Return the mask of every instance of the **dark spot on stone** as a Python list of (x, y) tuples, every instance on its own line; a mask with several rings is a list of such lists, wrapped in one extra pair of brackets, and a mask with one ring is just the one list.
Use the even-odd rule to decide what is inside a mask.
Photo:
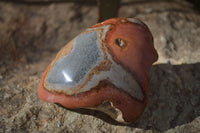
[(126, 41), (123, 40), (119, 38), (118, 38), (115, 40), (115, 44), (119, 46), (120, 47), (125, 47), (126, 45)]

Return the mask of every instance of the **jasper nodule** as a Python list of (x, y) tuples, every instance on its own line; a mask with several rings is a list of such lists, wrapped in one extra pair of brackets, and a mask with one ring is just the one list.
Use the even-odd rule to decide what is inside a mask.
[(45, 71), (41, 80), (38, 93), (40, 98), (45, 101), (51, 103), (58, 103), (67, 108), (75, 109), (76, 108), (87, 108), (101, 111), (107, 114), (115, 120), (119, 122), (128, 123), (132, 123), (137, 120), (144, 110), (148, 100), (149, 86), (149, 70), (152, 64), (158, 59), (158, 55), (154, 47), (152, 34), (146, 25), (139, 20), (131, 18), (113, 18), (97, 24), (87, 29), (77, 36), (60, 50), (56, 56), (51, 62)]

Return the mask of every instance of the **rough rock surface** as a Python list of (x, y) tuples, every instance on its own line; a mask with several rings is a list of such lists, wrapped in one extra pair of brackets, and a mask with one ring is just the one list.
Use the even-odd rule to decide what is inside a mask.
[(144, 21), (149, 27), (153, 34), (155, 42), (155, 46), (159, 54), (159, 59), (152, 68), (150, 74), (151, 79), (150, 84), (150, 96), (149, 103), (143, 114), (135, 124), (129, 125), (123, 125), (115, 122), (98, 112), (83, 110), (67, 110), (57, 105), (48, 103), (41, 101), (37, 95), (37, 91), (42, 74), (59, 49), (75, 36), (88, 27), (96, 23), (97, 17), (97, 6), (79, 5), (72, 3), (62, 3), (37, 5), (0, 2), (0, 107), (0, 132), (82, 132), (98, 132), (121, 132), (150, 133), (154, 132), (179, 133), (187, 132), (198, 133), (200, 130), (200, 38), (200, 14), (196, 13), (190, 4), (184, 1), (167, 1), (135, 2), (129, 2), (128, 0), (123, 2), (119, 14), (120, 17), (136, 17)]

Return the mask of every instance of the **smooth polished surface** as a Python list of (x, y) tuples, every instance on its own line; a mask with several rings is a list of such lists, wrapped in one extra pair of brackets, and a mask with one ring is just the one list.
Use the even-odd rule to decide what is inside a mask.
[(65, 91), (66, 88), (69, 88), (67, 91), (66, 89), (66, 94), (70, 94), (71, 95), (73, 94), (70, 90), (71, 87), (74, 91), (73, 87), (75, 87), (81, 84), (83, 84), (87, 77), (87, 74), (97, 65), (102, 61), (103, 61), (103, 54), (100, 48), (100, 45), (97, 39), (98, 39), (98, 34), (97, 30), (86, 34), (82, 34), (77, 37), (76, 38), (74, 42), (73, 49), (71, 53), (56, 61), (52, 68), (49, 72), (47, 79), (47, 84), (46, 88), (49, 90), (55, 89), (59, 91)]
[[(134, 77), (121, 66), (114, 61), (106, 48), (102, 46), (101, 41), (100, 43), (101, 30), (106, 30), (110, 27), (106, 27), (99, 30), (91, 31), (87, 33), (81, 34), (74, 39), (73, 48), (70, 54), (66, 55), (60, 59), (55, 61), (56, 62), (52, 65), (52, 69), (49, 69), (48, 75), (46, 79), (45, 87), (50, 91), (63, 92), (68, 95), (74, 95), (79, 93), (88, 91), (98, 85), (100, 81), (106, 79), (113, 83), (116, 87), (125, 91), (137, 99), (142, 100), (143, 98), (143, 94), (141, 89)], [(107, 62), (107, 65), (102, 66), (103, 62)], [(96, 67), (101, 68), (101, 70), (95, 70)], [(93, 74), (92, 71), (98, 72)], [(107, 67), (104, 71), (103, 67)], [(89, 74), (90, 76), (89, 81), (88, 78)]]
[[(157, 60), (158, 56), (153, 46), (153, 38), (147, 26), (137, 19), (123, 18), (115, 18), (95, 25), (85, 31), (76, 37), (60, 50), (56, 56), (52, 61), (46, 70), (40, 83), (39, 94), (40, 98), (48, 102), (55, 103), (59, 103), (68, 108), (83, 108), (81, 107), (97, 109), (106, 113), (115, 119), (121, 122), (134, 122), (142, 113), (147, 103), (148, 97), (148, 89), (149, 81), (148, 72), (153, 62)], [(99, 108), (104, 102), (109, 102), (106, 105), (112, 106), (115, 111), (122, 115), (122, 118), (118, 115), (110, 113), (105, 107), (105, 109)]]

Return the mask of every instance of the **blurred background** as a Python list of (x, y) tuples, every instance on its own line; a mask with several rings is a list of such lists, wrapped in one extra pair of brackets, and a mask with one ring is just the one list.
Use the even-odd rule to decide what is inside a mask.
[[(100, 132), (149, 132), (178, 132), (176, 133), (188, 132), (199, 133), (200, 129), (200, 0), (0, 0), (0, 106), (0, 132)], [(112, 17), (125, 17), (138, 18), (148, 25), (154, 37), (154, 45), (158, 52), (159, 58), (152, 68), (150, 74), (150, 98), (149, 103), (142, 116), (135, 124), (127, 126), (120, 125), (119, 123), (113, 123), (97, 113), (91, 112), (81, 114), (73, 111), (61, 108), (56, 105), (46, 103), (40, 100), (37, 95), (38, 86), (43, 73), (47, 66), (58, 51), (72, 39), (87, 28), (97, 23)]]

